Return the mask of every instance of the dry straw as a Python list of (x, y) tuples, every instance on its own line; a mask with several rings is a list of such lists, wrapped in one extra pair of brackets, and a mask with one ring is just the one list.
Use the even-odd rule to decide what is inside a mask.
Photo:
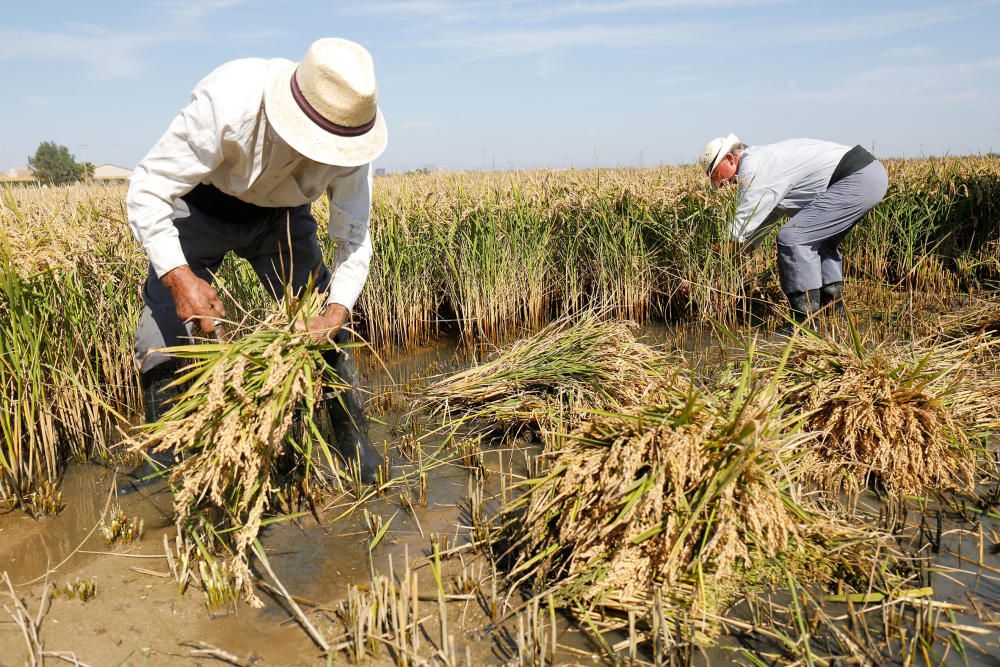
[(982, 296), (970, 298), (969, 302), (965, 306), (943, 316), (938, 324), (943, 335), (960, 338), (971, 334), (1000, 335), (1000, 293), (987, 293)]

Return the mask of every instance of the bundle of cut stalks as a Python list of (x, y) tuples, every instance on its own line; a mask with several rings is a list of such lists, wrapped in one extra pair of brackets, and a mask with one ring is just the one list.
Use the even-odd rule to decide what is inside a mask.
[(578, 318), (564, 318), (498, 352), (487, 362), (444, 379), (428, 388), (424, 401), (434, 413), (455, 419), (475, 421), (488, 427), (510, 429), (527, 426), (545, 430), (555, 421), (574, 423), (585, 410), (599, 410), (641, 404), (663, 390), (669, 358), (662, 352), (635, 339), (635, 324), (618, 321), (606, 321), (591, 313)]
[(169, 349), (170, 355), (189, 361), (175, 383), (187, 387), (160, 421), (146, 427), (133, 447), (138, 451), (172, 450), (179, 453), (183, 460), (171, 472), (179, 544), (196, 545), (203, 560), (217, 560), (211, 570), (226, 573), (216, 585), (230, 588), (254, 606), (259, 606), (248, 567), (247, 554), (279, 489), (293, 485), (305, 497), (327, 485), (330, 476), (316, 467), (314, 458), (334, 466), (334, 453), (322, 435), (313, 414), (324, 392), (339, 390), (344, 386), (323, 359), (323, 352), (333, 346), (314, 344), (307, 333), (295, 332), (290, 324), (298, 313), (292, 312), (263, 321), (257, 329), (230, 343), (194, 345)]
[[(713, 621), (735, 594), (791, 573), (825, 584), (834, 569), (860, 571), (845, 543), (862, 538), (860, 532), (805, 506), (794, 490), (795, 458), (812, 436), (795, 434), (796, 420), (777, 406), (773, 389), (745, 383), (728, 402), (697, 393), (667, 392), (658, 404), (600, 416), (578, 427), (544, 454), (550, 459), (546, 474), (524, 483), (525, 494), (503, 508), (487, 541), (514, 585), (528, 584), (535, 593), (552, 594), (561, 605), (607, 628), (610, 619), (636, 613), (681, 643), (680, 628), (696, 629), (694, 641), (705, 644), (717, 629)], [(661, 618), (649, 621), (654, 605)]]
[(982, 377), (968, 360), (983, 346), (970, 339), (929, 346), (930, 341), (899, 343), (864, 341), (851, 321), (846, 342), (809, 335), (797, 337), (786, 363), (784, 346), (771, 348), (772, 368), (783, 388), (783, 400), (806, 415), (806, 427), (820, 434), (816, 443), (807, 449), (804, 467), (810, 480), (832, 492), (855, 492), (872, 481), (888, 494), (921, 495), (933, 490), (973, 491), (978, 465), (991, 466), (988, 457), (982, 457), (981, 438), (997, 426), (1000, 385), (997, 378)]
[(1000, 294), (994, 294), (989, 296), (974, 298), (964, 307), (941, 318), (939, 328), (945, 336), (960, 337), (981, 332), (989, 334), (1000, 334)]

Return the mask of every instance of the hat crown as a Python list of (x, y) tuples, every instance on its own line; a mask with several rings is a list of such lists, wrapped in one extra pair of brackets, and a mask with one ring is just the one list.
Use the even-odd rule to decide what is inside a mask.
[(325, 38), (313, 43), (296, 69), (295, 80), (302, 95), (312, 108), (324, 118), (337, 125), (347, 127), (358, 127), (372, 122), (377, 112), (377, 90), (373, 61), (367, 50), (359, 44), (339, 38)]
[(708, 142), (699, 156), (698, 161), (699, 167), (709, 176), (721, 158), (739, 143), (739, 139), (731, 132), (728, 136), (715, 138)]

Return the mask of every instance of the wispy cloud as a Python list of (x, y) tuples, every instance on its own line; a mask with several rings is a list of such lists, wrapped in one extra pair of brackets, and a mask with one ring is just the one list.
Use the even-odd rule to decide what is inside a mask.
[(927, 99), (928, 95), (939, 94), (946, 97), (953, 94), (967, 92), (970, 88), (985, 89), (983, 77), (991, 74), (1000, 73), (1000, 56), (980, 60), (967, 62), (909, 65), (887, 65), (863, 71), (844, 84), (860, 94), (892, 95), (898, 98)]
[(187, 25), (198, 23), (209, 15), (246, 4), (249, 0), (170, 0), (164, 4), (167, 14), (171, 20), (178, 24)]
[(1000, 73), (1000, 56), (973, 61), (946, 63), (895, 64), (879, 66), (864, 70), (819, 88), (792, 88), (739, 95), (747, 103), (764, 102), (782, 104), (832, 104), (897, 105), (901, 103), (914, 103), (924, 105), (935, 103), (964, 103), (989, 100), (997, 100), (1000, 96), (986, 79)]
[(70, 61), (83, 64), (87, 77), (96, 80), (104, 80), (126, 77), (142, 70), (145, 66), (141, 54), (143, 50), (169, 38), (168, 34), (125, 34), (90, 25), (76, 24), (61, 32), (27, 31), (23, 30), (13, 31), (0, 30), (0, 61), (32, 61), (45, 60)]
[(462, 30), (445, 32), (426, 42), (424, 46), (434, 46), (459, 50), (473, 57), (499, 58), (541, 54), (551, 51), (571, 49), (579, 47), (600, 48), (632, 48), (651, 45), (660, 47), (687, 45), (700, 42), (710, 34), (714, 34), (714, 29), (704, 25), (650, 26), (631, 26), (583, 25), (585, 26), (495, 30)]
[(848, 20), (803, 23), (792, 26), (783, 26), (781, 30), (798, 42), (836, 42), (875, 39), (901, 34), (917, 29), (961, 21), (976, 15), (997, 2), (952, 2), (922, 9), (888, 12), (852, 17)]
[(148, 51), (167, 43), (174, 43), (224, 40), (228, 43), (257, 43), (275, 39), (279, 32), (265, 29), (221, 34), (217, 31), (210, 32), (195, 24), (209, 13), (234, 7), (248, 0), (202, 0), (198, 2), (171, 2), (163, 7), (170, 19), (156, 29), (129, 29), (113, 28), (84, 23), (68, 23), (56, 30), (0, 30), (0, 61), (21, 62), (52, 61), (65, 63), (73, 72), (82, 69), (83, 75), (92, 80), (110, 80), (130, 77), (147, 69), (150, 63)]
[[(964, 20), (999, 4), (994, 0), (976, 0), (852, 16), (832, 10), (823, 21), (793, 17), (791, 11), (782, 22), (747, 27), (738, 15), (726, 13), (715, 19), (679, 20), (675, 13), (681, 10), (736, 9), (778, 4), (790, 4), (794, 0), (614, 0), (541, 3), (513, 0), (484, 3), (453, 0), (421, 0), (412, 3), (393, 0), (373, 0), (349, 7), (348, 12), (416, 17), (408, 31), (422, 47), (458, 50), (472, 58), (499, 58), (529, 56), (583, 47), (624, 49), (653, 47), (662, 50), (696, 47), (737, 34), (748, 34), (750, 49), (754, 43), (769, 45), (831, 43), (883, 39), (924, 28)], [(609, 24), (602, 15), (618, 14), (619, 22)], [(630, 16), (642, 13), (641, 19)]]
[(395, 0), (371, 0), (348, 7), (348, 11), (359, 14), (374, 14), (420, 16), (436, 18), (446, 22), (460, 17), (487, 20), (501, 19), (513, 22), (533, 21), (574, 16), (582, 16), (656, 10), (664, 11), (676, 10), (748, 7), (790, 3), (796, 0), (606, 0), (595, 2), (584, 1), (539, 3), (531, 0), (501, 0), (486, 2), (465, 2), (461, 0), (418, 0), (411, 2)]
[(796, 0), (613, 0), (600, 2), (579, 2), (533, 5), (517, 13), (518, 20), (535, 21), (604, 15), (623, 14), (632, 12), (653, 11), (663, 12), (687, 10), (704, 10), (749, 7), (792, 3)]
[(885, 54), (888, 58), (895, 59), (901, 59), (924, 58), (933, 55), (937, 52), (935, 49), (925, 46), (908, 46), (889, 49)]
[(713, 72), (695, 71), (691, 66), (683, 65), (678, 66), (668, 67), (660, 69), (660, 75), (651, 81), (651, 83), (663, 85), (674, 85), (719, 78), (723, 73), (721, 72)]

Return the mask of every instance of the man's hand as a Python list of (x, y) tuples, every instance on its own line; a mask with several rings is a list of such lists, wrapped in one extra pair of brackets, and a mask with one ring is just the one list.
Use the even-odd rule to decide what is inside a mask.
[(195, 321), (202, 332), (211, 334), (218, 331), (215, 320), (225, 317), (224, 307), (215, 289), (207, 282), (196, 275), (188, 265), (182, 265), (163, 275), (161, 280), (170, 290), (179, 318), (184, 322)]
[(319, 343), (332, 343), (337, 334), (350, 318), (350, 312), (344, 305), (334, 303), (327, 306), (321, 315), (311, 318), (306, 322), (300, 319), (295, 322), (295, 330), (300, 332), (309, 331), (314, 342)]

